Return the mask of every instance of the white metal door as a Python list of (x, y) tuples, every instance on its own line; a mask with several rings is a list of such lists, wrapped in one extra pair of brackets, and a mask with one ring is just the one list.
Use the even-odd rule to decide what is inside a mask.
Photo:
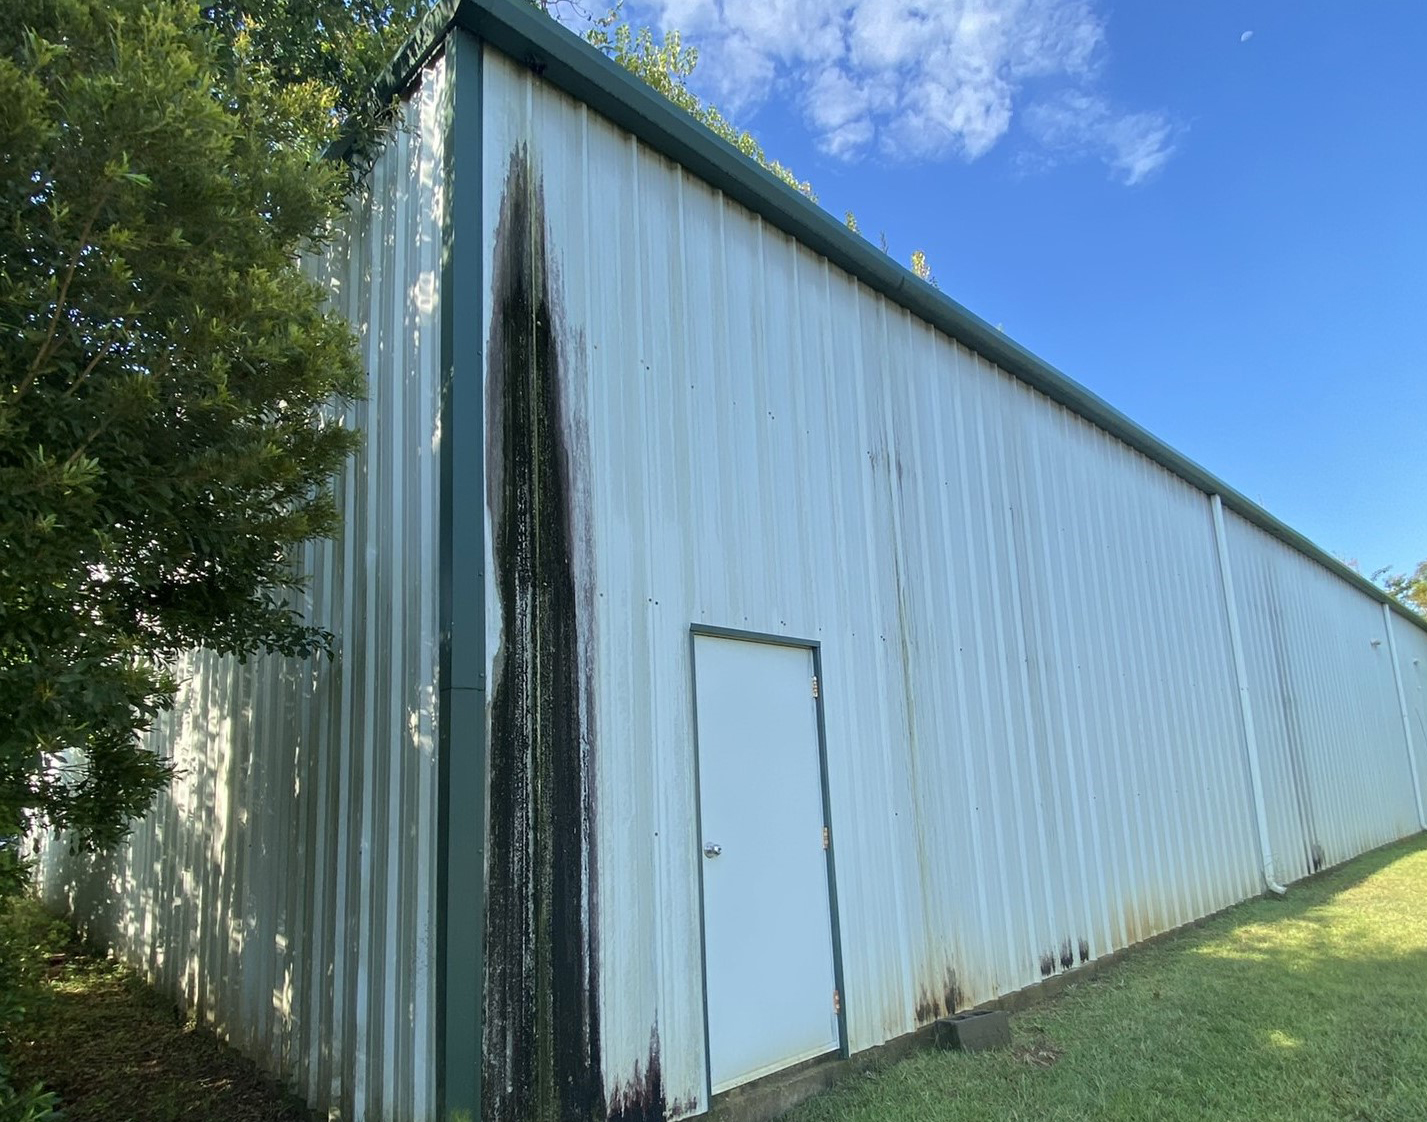
[(840, 1038), (834, 999), (835, 977), (824, 831), (825, 824), (812, 650), (806, 648), (696, 634), (694, 644), (709, 1061), (712, 1089), (715, 1093), (839, 1047)]

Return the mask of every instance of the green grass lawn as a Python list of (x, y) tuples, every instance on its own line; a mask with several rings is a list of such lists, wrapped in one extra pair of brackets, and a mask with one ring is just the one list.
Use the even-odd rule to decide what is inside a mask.
[(931, 1051), (851, 1080), (790, 1114), (788, 1122), (914, 1122), (918, 1120), (1177, 1120), (1182, 1119), (1427, 1120), (1427, 842), (1420, 837), (1373, 853), (1294, 888), (1283, 900), (1261, 899), (1239, 906), (1194, 930), (1140, 951), (1061, 995), (1013, 1016), (1013, 1049), (975, 1055)]

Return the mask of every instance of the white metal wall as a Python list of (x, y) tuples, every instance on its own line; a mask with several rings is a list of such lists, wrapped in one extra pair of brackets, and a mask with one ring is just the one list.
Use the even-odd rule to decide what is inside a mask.
[[(1233, 514), (1225, 515), (1262, 764), (1275, 863), (1283, 884), (1419, 829), (1416, 802), (1382, 607), (1318, 564)], [(1394, 633), (1427, 634), (1399, 620)]]
[(285, 1078), (315, 1106), (350, 1120), (425, 1120), (433, 1114), (436, 765), (438, 337), (436, 311), (442, 204), (443, 64), (428, 67), (409, 105), (406, 127), (393, 135), (332, 249), (313, 269), (357, 328), (370, 375), (368, 401), (352, 409), (350, 421), (367, 434), (362, 448), (337, 487), (344, 535), (308, 549), (302, 561), (312, 580), (306, 604), (310, 617), (338, 635), (336, 658), (302, 661), (261, 658), (242, 665), (201, 652), (185, 660), (177, 708), (157, 725), (152, 743), (177, 763), (178, 777), (122, 851), (96, 865), (67, 855), (61, 842), (47, 847), (41, 872), (48, 900), (68, 908), (160, 987), (208, 1020), (242, 1050)]
[(1412, 757), (1408, 766), (1415, 771), (1421, 801), (1418, 807), (1427, 807), (1427, 633), (1397, 617), (1392, 620), (1392, 630), (1400, 669), (1407, 723), (1410, 729)]
[[(582, 626), (592, 676), (599, 882), (596, 888), (603, 1069), (612, 1097), (648, 1062), (656, 1033), (665, 1099), (681, 1114), (706, 1109), (688, 630), (696, 622), (821, 641), (850, 1044), (857, 1051), (909, 1031), (956, 1004), (971, 1005), (1183, 923), (1263, 890), (1209, 499), (1191, 486), (927, 326), (494, 50), (484, 65), (485, 238), (491, 247), (511, 155), (524, 145), (540, 181), (565, 370), (565, 422), (576, 450), (575, 521), (591, 545), (579, 579), (594, 610)], [(1275, 699), (1273, 633), (1289, 660), (1287, 689), (1316, 715), (1298, 734), (1327, 861), (1413, 830), (1402, 796), (1402, 735), (1385, 654), (1369, 646), (1377, 606), (1309, 560), (1235, 522), (1233, 547), (1260, 708)], [(1290, 851), (1281, 732), (1266, 718), (1262, 738), (1273, 746), (1274, 840)], [(499, 649), (502, 605), (490, 598), (488, 651)], [(1281, 608), (1262, 609), (1275, 579)]]

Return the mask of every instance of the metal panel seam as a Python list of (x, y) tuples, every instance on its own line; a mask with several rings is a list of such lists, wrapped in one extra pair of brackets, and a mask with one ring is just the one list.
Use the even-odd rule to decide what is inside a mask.
[(1414, 741), (1411, 730), (1396, 643), (1392, 628), (1392, 617), (1386, 603), (1382, 607), (1396, 690), (1404, 733), (1406, 750), (1410, 767), (1419, 822), (1423, 830), (1427, 830), (1427, 813), (1424, 808)]
[(1214, 523), (1214, 530), (1234, 668), (1243, 724), (1243, 730), (1262, 856), (1262, 874), (1267, 887), (1278, 894), (1284, 892), (1275, 875), (1273, 851), (1267, 824), (1251, 697), (1236, 604), (1231, 563), (1229, 555), (1220, 496), (1216, 495), (1210, 497)]

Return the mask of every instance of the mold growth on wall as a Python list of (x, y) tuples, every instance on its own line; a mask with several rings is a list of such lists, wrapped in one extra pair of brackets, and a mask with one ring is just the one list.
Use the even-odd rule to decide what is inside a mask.
[(955, 968), (947, 968), (939, 984), (923, 985), (919, 991), (918, 1001), (914, 1011), (915, 1021), (918, 1026), (927, 1024), (941, 1017), (953, 1014), (962, 1009), (967, 1002)]
[(487, 1122), (591, 1117), (601, 1101), (588, 872), (592, 833), (587, 760), (581, 737), (581, 705), (568, 459), (560, 417), (560, 353), (546, 252), (542, 192), (522, 148), (512, 155), (506, 178), (494, 251), (487, 381), (487, 474), (496, 584), (504, 627), (495, 665), (490, 721), (490, 820), (486, 934), (486, 1025), (484, 1046), (483, 1113)]
[(607, 1100), (601, 1071), (595, 916), (596, 863), (591, 746), (590, 597), (574, 570), (591, 555), (573, 510), (586, 486), (588, 443), (578, 419), (566, 421), (560, 294), (546, 235), (543, 189), (523, 145), (511, 155), (505, 179), (491, 272), (492, 311), (487, 354), (487, 495), (493, 531), (494, 576), (503, 624), (495, 660), (490, 717), (490, 828), (488, 842), (483, 1117), (486, 1122), (559, 1122), (613, 1117), (625, 1122), (662, 1122), (666, 1115), (657, 1029), (651, 1029), (649, 1055)]

